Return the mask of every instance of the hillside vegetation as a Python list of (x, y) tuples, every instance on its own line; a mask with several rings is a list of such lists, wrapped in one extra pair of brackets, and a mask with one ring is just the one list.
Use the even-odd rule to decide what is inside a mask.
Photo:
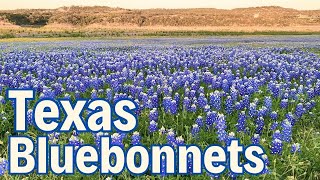
[(85, 26), (93, 24), (110, 25), (110, 24), (125, 25), (150, 26), (292, 26), (297, 25), (301, 26), (306, 25), (320, 25), (320, 10), (306, 11), (302, 11), (277, 7), (267, 7), (245, 8), (229, 10), (213, 9), (159, 9), (137, 10), (103, 7), (63, 7), (52, 10), (41, 9), (35, 10), (24, 10), (0, 11), (0, 15), (4, 21), (5, 20), (13, 24), (22, 26), (35, 25), (46, 25), (54, 23), (63, 24), (68, 24), (76, 26)]
[[(74, 6), (72, 7), (64, 7), (56, 9), (9, 10), (5, 11), (0, 11), (0, 29), (9, 29), (11, 30), (1, 31), (2, 36), (10, 35), (22, 37), (31, 32), (35, 36), (48, 33), (43, 33), (48, 30), (56, 32), (61, 30), (66, 31), (71, 29), (72, 33), (77, 32), (76, 36), (80, 34), (88, 34), (88, 29), (95, 29), (94, 33), (97, 34), (96, 29), (118, 29), (117, 34), (121, 34), (123, 30), (134, 34), (140, 31), (149, 31), (153, 32), (166, 31), (185, 31), (226, 32), (240, 32), (271, 31), (275, 32), (280, 31), (295, 32), (320, 32), (320, 10), (306, 10), (302, 11), (272, 6), (270, 7), (240, 8), (231, 10), (213, 9), (154, 9), (138, 10), (104, 7), (80, 7)], [(35, 29), (20, 29), (27, 28), (44, 27), (34, 33)], [(101, 31), (101, 34), (110, 33), (107, 31)]]

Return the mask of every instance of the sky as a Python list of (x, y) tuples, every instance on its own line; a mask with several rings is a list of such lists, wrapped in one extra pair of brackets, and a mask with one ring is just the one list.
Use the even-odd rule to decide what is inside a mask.
[(244, 7), (271, 6), (279, 6), (289, 8), (301, 9), (310, 10), (315, 9), (320, 10), (320, 0), (0, 0), (0, 9), (22, 9), (45, 8), (56, 8), (64, 6), (70, 6), (74, 5), (81, 6), (92, 6), (97, 5), (102, 6), (117, 7), (133, 9), (163, 8), (209, 8), (230, 9)]

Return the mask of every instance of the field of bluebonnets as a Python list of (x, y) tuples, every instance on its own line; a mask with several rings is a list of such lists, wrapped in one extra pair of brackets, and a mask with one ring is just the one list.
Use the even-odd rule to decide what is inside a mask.
[[(0, 152), (0, 179), (20, 179), (24, 176), (9, 176), (7, 170), (7, 137), (13, 134), (13, 107), (11, 102), (5, 99), (5, 88), (32, 88), (37, 90), (37, 100), (45, 97), (56, 98), (105, 98), (112, 102), (125, 97), (134, 99), (140, 106), (138, 112), (139, 125), (136, 132), (128, 134), (111, 132), (112, 143), (127, 148), (131, 145), (142, 144), (146, 146), (153, 144), (197, 144), (203, 148), (211, 144), (225, 145), (230, 139), (239, 138), (243, 145), (258, 144), (265, 148), (267, 155), (263, 157), (267, 167), (262, 175), (255, 177), (247, 175), (238, 176), (227, 172), (218, 177), (205, 173), (196, 176), (188, 175), (168, 176), (164, 174), (157, 176), (146, 175), (136, 178), (126, 171), (120, 175), (112, 177), (102, 176), (98, 173), (87, 177), (78, 173), (72, 176), (65, 176), (64, 179), (104, 179), (108, 178), (119, 179), (217, 179), (320, 179), (320, 38), (316, 37), (268, 37), (234, 38), (168, 39), (107, 40), (103, 41), (96, 40), (55, 42), (0, 43)], [(95, 134), (72, 132), (48, 134), (51, 144), (73, 144), (77, 146), (84, 144), (98, 145), (100, 133)], [(32, 109), (36, 99), (28, 104), (28, 115), (29, 131), (25, 134), (34, 138), (38, 135), (42, 135), (32, 124)], [(31, 174), (28, 179), (62, 179), (52, 174), (42, 176)]]

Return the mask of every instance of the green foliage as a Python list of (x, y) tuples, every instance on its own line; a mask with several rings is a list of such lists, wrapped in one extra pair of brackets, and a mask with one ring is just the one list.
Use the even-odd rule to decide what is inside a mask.
[(2, 34), (4, 35), (0, 35), (0, 39), (6, 39), (10, 38), (14, 38), (16, 37), (12, 34)]
[(7, 19), (7, 20), (13, 24), (21, 26), (43, 26), (47, 24), (49, 20), (49, 17), (44, 14), (45, 15), (39, 14), (41, 15), (35, 14), (30, 14), (32, 15), (25, 13), (26, 14), (22, 13), (21, 14), (17, 13), (6, 13), (2, 15)]

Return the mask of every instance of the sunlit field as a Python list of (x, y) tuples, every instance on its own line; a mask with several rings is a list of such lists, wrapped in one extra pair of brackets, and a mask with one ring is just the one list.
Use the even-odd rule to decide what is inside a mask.
[[(73, 178), (82, 179), (228, 179), (320, 179), (320, 36), (253, 36), (249, 37), (176, 38), (158, 38), (91, 40), (62, 40), (30, 42), (0, 42), (0, 179), (69, 179)], [(99, 146), (101, 133), (87, 133), (77, 132), (44, 134), (38, 131), (32, 120), (33, 108), (36, 102), (43, 98), (67, 98), (73, 101), (79, 98), (95, 99), (104, 98), (111, 102), (124, 98), (130, 98), (140, 105), (137, 111), (139, 125), (134, 133), (126, 134), (114, 130), (111, 134), (113, 145), (119, 145), (126, 149), (133, 145), (141, 144), (149, 148), (153, 144), (169, 144), (175, 146), (185, 144), (196, 144), (203, 148), (211, 144), (227, 145), (230, 140), (237, 138), (243, 145), (260, 144), (267, 153), (263, 157), (266, 167), (262, 175), (257, 176), (233, 174), (227, 171), (218, 177), (203, 171), (202, 175), (168, 175), (164, 173), (154, 176), (149, 172), (139, 177), (131, 175), (127, 170), (116, 176), (103, 176), (98, 172), (90, 176), (86, 176), (78, 172), (71, 176), (57, 176), (50, 173), (44, 176), (37, 175), (35, 172), (25, 176), (8, 175), (8, 155), (7, 148), (9, 135), (26, 135), (36, 139), (37, 136), (49, 136), (49, 144), (71, 144), (78, 147), (84, 144)], [(5, 98), (7, 88), (31, 88), (36, 90), (36, 99), (28, 103), (27, 117), (29, 129), (27, 133), (17, 133), (13, 132), (14, 104)], [(81, 116), (86, 117), (90, 112), (85, 110)], [(193, 161), (188, 161), (190, 168)]]

